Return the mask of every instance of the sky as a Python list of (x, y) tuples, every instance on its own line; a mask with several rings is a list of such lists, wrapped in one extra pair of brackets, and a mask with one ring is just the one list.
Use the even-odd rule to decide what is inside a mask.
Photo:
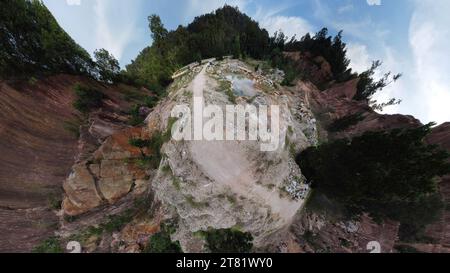
[(344, 30), (344, 39), (348, 46), (348, 55), (351, 60), (351, 67), (358, 72), (366, 70), (374, 60), (380, 60), (384, 62), (377, 76), (389, 71), (404, 74), (401, 79), (377, 94), (375, 98), (381, 103), (393, 97), (403, 100), (400, 105), (387, 107), (384, 112), (390, 114), (398, 113), (412, 115), (421, 120), (422, 123), (435, 122), (439, 124), (450, 120), (450, 15), (450, 1), (445, 0), (261, 0), (85, 0), (43, 0), (64, 29), (82, 46), (91, 53), (97, 48), (104, 48), (111, 52), (120, 62), (122, 67), (131, 62), (143, 48), (151, 44), (151, 36), (148, 28), (147, 15), (158, 14), (168, 29), (174, 29), (179, 25), (186, 25), (199, 15), (210, 12), (226, 4), (235, 6), (256, 20), (272, 34), (280, 29), (287, 35), (300, 37), (308, 32), (314, 33), (326, 26), (333, 35), (340, 30)]

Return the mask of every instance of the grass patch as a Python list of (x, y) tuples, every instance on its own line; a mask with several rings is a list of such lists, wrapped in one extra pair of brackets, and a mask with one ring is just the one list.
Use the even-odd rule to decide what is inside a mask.
[(190, 206), (197, 209), (199, 208), (208, 207), (209, 205), (209, 203), (207, 202), (200, 202), (196, 201), (194, 197), (191, 195), (185, 195), (185, 199)]
[(50, 194), (47, 201), (48, 201), (48, 207), (54, 210), (59, 210), (61, 209), (62, 201), (62, 197), (55, 194)]
[(172, 184), (179, 192), (181, 189), (181, 184), (179, 178), (175, 177), (174, 175), (172, 178)]
[(101, 230), (110, 233), (117, 231), (120, 231), (126, 224), (130, 223), (133, 218), (133, 214), (132, 210), (128, 210), (123, 213), (124, 214), (118, 215), (112, 215), (108, 216), (109, 220), (105, 223), (100, 225)]
[(54, 236), (47, 239), (42, 242), (35, 247), (32, 252), (35, 253), (63, 253), (64, 251), (62, 247), (61, 246), (61, 242), (59, 237)]
[(128, 114), (130, 115), (130, 120), (129, 118), (128, 124), (132, 126), (137, 126), (141, 125), (144, 121), (145, 119), (140, 115), (140, 111), (139, 110), (141, 106), (139, 105), (134, 105), (130, 110)]

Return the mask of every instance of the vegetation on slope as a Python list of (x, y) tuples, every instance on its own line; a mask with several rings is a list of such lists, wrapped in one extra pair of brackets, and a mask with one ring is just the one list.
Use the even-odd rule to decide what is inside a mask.
[(55, 19), (50, 12), (41, 1), (35, 0), (2, 0), (0, 4), (0, 77), (25, 76), (33, 75), (37, 73), (58, 73), (83, 74), (90, 73), (94, 65), (88, 53), (73, 41), (71, 37), (60, 27)]
[(213, 253), (247, 253), (251, 251), (253, 247), (253, 238), (251, 234), (234, 229), (208, 229), (210, 230), (201, 232), (201, 235), (205, 238), (207, 245), (208, 249)]
[(261, 59), (265, 56), (269, 47), (269, 36), (266, 30), (260, 28), (256, 22), (236, 8), (225, 6), (212, 13), (203, 15), (194, 19), (192, 23), (185, 27), (180, 25), (175, 31), (168, 31), (164, 26), (159, 17), (155, 15), (149, 16), (149, 26), (152, 33), (153, 44), (142, 51), (133, 63), (127, 66), (127, 72), (133, 77), (137, 78), (139, 83), (152, 87), (165, 86), (170, 82), (170, 77), (177, 68), (192, 62), (211, 57), (217, 57), (227, 55), (234, 55), (235, 57), (248, 56)]
[(403, 130), (398, 129), (388, 132), (370, 132), (350, 140), (340, 140), (307, 149), (297, 156), (297, 162), (315, 190), (320, 192), (344, 205), (350, 215), (357, 216), (365, 212), (369, 213), (375, 220), (392, 219), (401, 222), (401, 235), (403, 239), (410, 239), (416, 237), (422, 230), (425, 225), (434, 221), (439, 214), (442, 207), (442, 202), (437, 191), (437, 177), (450, 173), (450, 165), (447, 160), (449, 156), (446, 152), (439, 150), (434, 146), (425, 144), (423, 140), (430, 131), (432, 123), (419, 128)]
[(180, 245), (179, 241), (173, 242), (171, 236), (176, 230), (176, 228), (170, 224), (162, 223), (161, 226), (161, 230), (157, 233), (151, 236), (146, 247), (144, 248), (143, 253), (181, 253), (183, 252)]

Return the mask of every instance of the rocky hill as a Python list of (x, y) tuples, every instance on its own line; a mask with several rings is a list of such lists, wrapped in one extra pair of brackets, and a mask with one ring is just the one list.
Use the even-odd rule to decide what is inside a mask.
[[(157, 16), (150, 16), (151, 29), (157, 41), (141, 53), (125, 72), (105, 71), (61, 29), (40, 1), (5, 1), (19, 12), (30, 11), (24, 20), (1, 11), (0, 37), (11, 37), (3, 40), (0, 93), (0, 252), (70, 252), (66, 247), (69, 242), (79, 243), (83, 252), (207, 252), (221, 249), (222, 245), (211, 246), (210, 238), (222, 234), (233, 235), (219, 240), (243, 239), (252, 241), (226, 247), (247, 251), (291, 252), (369, 252), (369, 242), (379, 242), (382, 252), (420, 251), (427, 252), (448, 252), (450, 245), (448, 208), (440, 214), (438, 220), (426, 227), (421, 241), (402, 241), (400, 237), (401, 222), (375, 218), (368, 213), (351, 219), (343, 213), (342, 205), (330, 196), (317, 193), (296, 160), (296, 156), (306, 149), (339, 140), (356, 138), (367, 132), (397, 129), (419, 128), (423, 125), (412, 116), (379, 114), (369, 106), (370, 93), (362, 100), (355, 100), (361, 76), (351, 72), (340, 32), (333, 40), (324, 29), (315, 36), (287, 42), (283, 34), (272, 38), (254, 21), (234, 8), (228, 6), (194, 20), (191, 25), (168, 32)], [(215, 133), (226, 129), (232, 139), (214, 141), (195, 137), (196, 122), (207, 124), (211, 117), (218, 118), (223, 126), (208, 128)], [(450, 125), (446, 123), (434, 128), (425, 141), (450, 151)], [(180, 106), (185, 110), (215, 106), (214, 114), (188, 117), (172, 112)], [(230, 106), (243, 112), (242, 125), (220, 117)], [(447, 204), (450, 197), (449, 175), (439, 178), (439, 193)], [(266, 124), (257, 119), (265, 106), (279, 106), (270, 108)], [(68, 45), (67, 52), (59, 52), (53, 35)], [(114, 77), (101, 83), (98, 72), (112, 72)], [(176, 135), (194, 133), (194, 139), (176, 140)], [(27, 20), (33, 23), (30, 35), (23, 35)], [(267, 135), (255, 135), (254, 124), (267, 131)], [(204, 36), (210, 37), (207, 43), (184, 43), (185, 39), (204, 42)], [(35, 30), (47, 25), (49, 37)], [(215, 59), (200, 59), (225, 54), (234, 55)], [(24, 68), (30, 60), (35, 64), (29, 71)], [(184, 67), (169, 76), (188, 61), (197, 61)], [(114, 61), (108, 52), (106, 61)], [(13, 59), (28, 54), (30, 58)], [(234, 17), (234, 25), (226, 23)], [(137, 86), (153, 86), (152, 90)], [(56, 60), (53, 55), (65, 57)], [(236, 139), (242, 133), (245, 139)]]
[[(176, 228), (171, 237), (173, 241), (179, 241), (184, 251), (198, 252), (206, 251), (204, 239), (196, 233), (210, 229), (233, 228), (252, 233), (256, 249), (286, 252), (332, 251), (337, 252), (366, 252), (367, 242), (380, 241), (383, 251), (392, 252), (398, 239), (398, 223), (392, 222), (378, 224), (366, 215), (358, 221), (345, 221), (335, 217), (331, 211), (319, 211), (304, 203), (310, 190), (295, 161), (293, 151), (302, 150), (321, 141), (357, 135), (368, 130), (378, 130), (421, 125), (412, 117), (397, 115), (379, 115), (363, 103), (351, 101), (355, 88), (355, 80), (336, 85), (326, 91), (320, 91), (311, 83), (299, 80), (294, 87), (283, 87), (278, 84), (282, 79), (276, 70), (254, 72), (254, 64), (229, 59), (221, 61), (211, 60), (202, 65), (189, 67), (168, 89), (168, 95), (153, 109), (140, 109), (147, 118), (143, 126), (131, 126), (126, 123), (130, 118), (127, 112), (134, 102), (129, 92), (140, 94), (148, 92), (121, 85), (109, 87), (78, 77), (60, 75), (32, 84), (13, 85), (3, 81), (1, 103), (10, 111), (3, 111), (2, 146), (2, 168), (2, 220), (2, 234), (10, 234), (1, 243), (2, 251), (28, 251), (40, 241), (52, 235), (56, 236), (62, 245), (75, 238), (81, 242), (84, 251), (140, 252), (146, 247), (148, 237), (157, 232), (162, 223), (172, 223)], [(203, 98), (205, 106), (212, 104), (222, 106), (235, 103), (239, 105), (280, 105), (280, 142), (274, 152), (261, 152), (259, 142), (245, 141), (176, 141), (167, 137), (159, 144), (161, 161), (151, 162), (159, 151), (133, 144), (133, 140), (151, 140), (168, 133), (172, 124), (178, 132), (183, 125), (174, 121), (170, 116), (174, 105), (185, 104), (193, 107), (192, 102), (194, 97)], [(70, 106), (74, 100), (73, 84), (80, 82), (95, 86), (106, 95), (102, 107), (85, 117)], [(429, 235), (439, 239), (439, 244), (414, 246), (419, 249), (429, 251), (442, 251), (448, 244), (446, 215), (439, 224), (429, 228)], [(334, 121), (355, 113), (362, 113), (363, 119), (339, 132), (327, 129)], [(441, 143), (445, 149), (449, 134), (448, 126), (443, 125), (436, 128), (429, 138), (431, 143)], [(60, 212), (57, 207), (62, 185), (64, 198)], [(441, 185), (443, 196), (448, 197), (445, 179)], [(322, 205), (332, 204), (331, 200), (321, 200)], [(38, 108), (32, 106), (37, 102), (47, 106)]]

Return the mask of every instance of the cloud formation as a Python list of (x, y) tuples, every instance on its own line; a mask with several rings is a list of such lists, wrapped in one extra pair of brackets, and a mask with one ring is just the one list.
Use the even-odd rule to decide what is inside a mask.
[(450, 79), (449, 75), (450, 67), (450, 55), (448, 50), (450, 47), (450, 31), (446, 26), (450, 25), (450, 20), (447, 13), (450, 8), (450, 2), (446, 0), (435, 0), (433, 1), (417, 1), (415, 10), (411, 20), (409, 34), (409, 41), (414, 57), (414, 79), (416, 80), (417, 90), (414, 97), (420, 100), (420, 106), (418, 114), (422, 116), (425, 121), (435, 121), (439, 123), (450, 121)]
[(132, 39), (133, 31), (136, 27), (135, 22), (135, 14), (138, 14), (133, 9), (128, 7), (129, 5), (124, 1), (96, 0), (95, 4), (93, 8), (96, 20), (95, 34), (95, 48), (105, 48), (119, 60), (122, 58), (125, 49)]
[(266, 17), (259, 21), (260, 25), (268, 31), (270, 35), (274, 34), (277, 31), (282, 30), (284, 34), (288, 37), (293, 37), (295, 34), (297, 38), (301, 38), (303, 36), (307, 33), (313, 33), (313, 27), (309, 23), (309, 22), (300, 17), (294, 16), (283, 16), (277, 15), (279, 16), (272, 16)]

